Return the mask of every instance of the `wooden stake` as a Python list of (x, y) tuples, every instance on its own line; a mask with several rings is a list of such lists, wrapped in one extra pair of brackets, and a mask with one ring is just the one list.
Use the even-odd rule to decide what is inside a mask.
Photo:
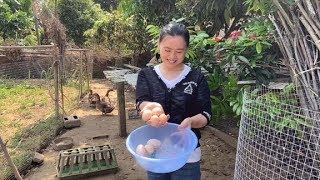
[(59, 66), (58, 61), (55, 61), (54, 64), (54, 81), (55, 97), (55, 115), (58, 120), (60, 116), (59, 110), (60, 106), (59, 108), (59, 78), (58, 80), (59, 76)]
[(0, 135), (0, 145), (4, 153), (5, 158), (6, 158), (9, 165), (14, 173), (16, 179), (18, 180), (22, 180), (22, 178), (19, 173), (19, 172), (13, 162), (6, 148), (6, 146), (1, 137)]
[(124, 86), (124, 82), (118, 82), (116, 83), (117, 91), (118, 108), (119, 120), (119, 131), (120, 137), (125, 137), (127, 136), (126, 127), (126, 121), (125, 104)]

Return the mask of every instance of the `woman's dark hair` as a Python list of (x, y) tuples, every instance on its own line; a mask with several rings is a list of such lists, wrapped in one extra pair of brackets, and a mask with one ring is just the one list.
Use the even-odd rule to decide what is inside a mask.
[(168, 35), (173, 36), (182, 36), (184, 39), (188, 48), (189, 44), (189, 42), (190, 36), (188, 31), (185, 25), (175, 22), (170, 22), (169, 24), (165, 25), (162, 29), (160, 33), (159, 42), (161, 42), (164, 38), (164, 37)]

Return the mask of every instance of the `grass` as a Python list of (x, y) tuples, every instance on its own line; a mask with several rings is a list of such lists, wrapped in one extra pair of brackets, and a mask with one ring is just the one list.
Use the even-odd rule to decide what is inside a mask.
[[(0, 80), (0, 129), (2, 138), (8, 142), (7, 147), (12, 159), (19, 170), (20, 171), (24, 171), (30, 167), (32, 158), (35, 152), (47, 147), (52, 140), (56, 137), (57, 133), (62, 126), (62, 121), (54, 116), (54, 104), (52, 99), (52, 95), (49, 95), (52, 90), (52, 85), (50, 91), (43, 85), (34, 86), (29, 83), (16, 83), (12, 81), (8, 81)], [(66, 111), (74, 107), (78, 101), (78, 89), (74, 87), (64, 87), (65, 101), (65, 107)], [(0, 179), (7, 179), (14, 176), (13, 175), (10, 168), (9, 169), (1, 159), (0, 164)], [(12, 136), (7, 133), (1, 133), (3, 132), (11, 132)], [(0, 160), (3, 156), (0, 151)]]

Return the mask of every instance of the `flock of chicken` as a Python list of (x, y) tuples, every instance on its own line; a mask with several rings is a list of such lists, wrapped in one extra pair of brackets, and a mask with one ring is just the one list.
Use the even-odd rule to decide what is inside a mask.
[[(107, 113), (111, 113), (115, 108), (115, 106), (111, 104), (111, 101), (109, 97), (109, 93), (112, 91), (114, 91), (113, 89), (109, 89), (104, 97), (100, 98), (100, 95), (97, 93), (93, 93), (93, 92), (90, 88), (89, 92), (88, 99), (90, 107), (96, 108), (102, 112), (102, 115), (106, 115)], [(105, 97), (107, 98), (108, 98), (108, 102), (106, 102)]]

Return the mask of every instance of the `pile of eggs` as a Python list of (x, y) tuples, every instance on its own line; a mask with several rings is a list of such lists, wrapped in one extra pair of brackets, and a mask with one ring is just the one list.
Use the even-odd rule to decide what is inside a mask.
[(151, 110), (147, 109), (143, 111), (142, 115), (142, 119), (152, 126), (163, 126), (167, 124), (168, 117), (164, 113), (161, 107), (155, 107)]
[(156, 139), (151, 139), (147, 141), (146, 145), (140, 144), (136, 147), (136, 153), (142, 156), (148, 157), (149, 156), (155, 152), (156, 150), (160, 148), (161, 144), (160, 140)]

